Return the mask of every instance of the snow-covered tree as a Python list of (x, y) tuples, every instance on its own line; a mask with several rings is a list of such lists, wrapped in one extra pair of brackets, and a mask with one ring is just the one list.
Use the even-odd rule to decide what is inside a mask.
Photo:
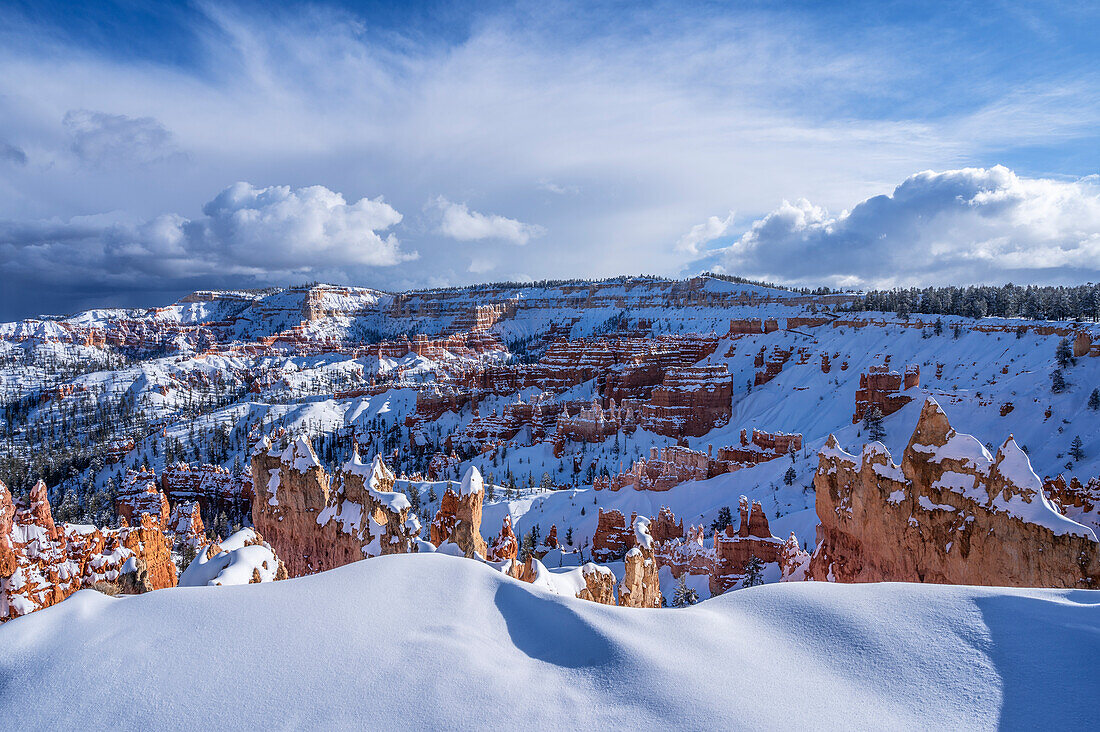
[(784, 475), (783, 479), (785, 484), (789, 486), (792, 485), (797, 476), (793, 466), (788, 468)]
[(679, 608), (683, 608), (697, 603), (699, 600), (697, 591), (687, 586), (686, 582), (687, 572), (685, 571), (681, 576), (673, 597), (673, 606)]
[(1070, 455), (1075, 461), (1079, 461), (1084, 457), (1083, 444), (1082, 438), (1078, 435), (1074, 437), (1069, 450)]
[(883, 424), (883, 416), (881, 410), (877, 404), (871, 404), (865, 411), (864, 415), (863, 426), (867, 432), (870, 440), (875, 441), (881, 441), (885, 436), (885, 430)]
[(1055, 356), (1058, 364), (1061, 368), (1066, 368), (1072, 363), (1073, 359), (1072, 351), (1068, 339), (1063, 337), (1058, 343)]
[(1095, 411), (1100, 410), (1100, 388), (1092, 390), (1088, 402), (1088, 409)]
[(716, 519), (711, 526), (713, 532), (717, 533), (724, 530), (728, 526), (732, 524), (732, 517), (730, 508), (727, 506), (720, 509)]
[(743, 587), (750, 587), (763, 584), (763, 575), (764, 563), (757, 557), (753, 554), (745, 565), (745, 575), (742, 584)]
[(1051, 385), (1051, 391), (1056, 394), (1064, 392), (1067, 387), (1065, 379), (1061, 369), (1055, 369), (1051, 375), (1052, 384)]

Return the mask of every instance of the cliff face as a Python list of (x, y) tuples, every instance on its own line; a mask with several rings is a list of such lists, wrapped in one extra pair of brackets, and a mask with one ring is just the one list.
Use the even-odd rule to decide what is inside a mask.
[(459, 546), (469, 559), (478, 556), (485, 558), (487, 554), (487, 545), (480, 532), (484, 491), (482, 476), (476, 467), (470, 465), (458, 486), (450, 485), (442, 497), (440, 508), (430, 528), (430, 535), (432, 543), (439, 546), (446, 542), (451, 542)]
[(818, 545), (808, 569), (812, 579), (848, 582), (902, 581), (1011, 586), (1094, 587), (1100, 584), (1100, 547), (1092, 530), (1061, 515), (1047, 497), (1026, 455), (1010, 436), (992, 457), (976, 438), (954, 431), (937, 402), (927, 399), (899, 467), (880, 443), (867, 444), (859, 457), (843, 451), (833, 436), (822, 451), (814, 480), (819, 521)]
[(91, 587), (100, 582), (111, 583), (130, 593), (166, 588), (176, 585), (176, 569), (170, 554), (170, 544), (157, 519), (146, 513), (142, 513), (134, 526), (125, 525), (118, 529), (101, 529), (91, 526), (54, 523), (45, 484), (40, 482), (32, 489), (25, 504), (16, 503), (4, 484), (0, 481), (0, 622), (58, 603), (80, 589)]
[(329, 569), (368, 557), (415, 551), (420, 525), (405, 495), (393, 491), (394, 475), (378, 455), (369, 466), (361, 462), (356, 449), (351, 459), (330, 477), (321, 465), (307, 439), (299, 438), (282, 451), (274, 450), (270, 439), (266, 438), (253, 450), (252, 464), (254, 495), (252, 510), (254, 527), (265, 537), (285, 563), (290, 576), (295, 577)]

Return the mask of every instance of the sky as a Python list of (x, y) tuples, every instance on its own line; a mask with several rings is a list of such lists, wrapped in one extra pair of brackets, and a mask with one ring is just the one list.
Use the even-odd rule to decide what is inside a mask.
[(1087, 2), (815, 3), (621, 3), (581, 2), (230, 3), (40, 2), (0, 4), (0, 321), (107, 306), (150, 307), (198, 289), (329, 282), (398, 290), (490, 281), (647, 274), (685, 277), (709, 269), (789, 285), (857, 288), (984, 283), (1077, 284), (1100, 281), (1100, 8)]

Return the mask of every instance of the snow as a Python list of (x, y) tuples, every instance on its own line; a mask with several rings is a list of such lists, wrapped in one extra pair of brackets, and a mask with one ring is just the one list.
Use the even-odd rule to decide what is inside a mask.
[(282, 462), (291, 464), (292, 468), (297, 472), (304, 473), (314, 466), (322, 466), (312, 447), (311, 440), (303, 435), (296, 438), (283, 452), (280, 456)]
[(262, 582), (274, 582), (278, 567), (278, 560), (269, 545), (265, 543), (257, 544), (257, 533), (251, 529), (241, 529), (219, 544), (221, 551), (207, 559), (207, 547), (201, 547), (195, 558), (179, 578), (179, 587), (191, 587), (229, 585), (242, 585), (250, 583), (254, 576), (254, 572), (258, 571)]
[(475, 466), (470, 465), (465, 472), (460, 483), (458, 495), (463, 496), (471, 495), (477, 493), (483, 493), (484, 488), (484, 484), (482, 476), (479, 470)]
[(1100, 647), (1100, 593), (1080, 590), (1034, 590), (905, 584), (786, 583), (740, 590), (679, 611), (646, 611), (597, 605), (511, 580), (487, 565), (437, 554), (385, 556), (297, 580), (245, 586), (181, 588), (116, 599), (85, 589), (61, 604), (0, 626), (0, 678), (20, 680), (0, 693), (0, 718), (17, 719), (25, 729), (271, 727), (409, 729), (541, 728), (814, 729), (1022, 728), (1085, 729), (1096, 726), (1092, 699)]
[(1062, 515), (1049, 500), (1042, 489), (1042, 482), (1032, 468), (1029, 458), (1010, 436), (999, 451), (994, 469), (1014, 488), (1012, 496), (1006, 496), (1007, 490), (992, 497), (993, 506), (1025, 521), (1046, 527), (1057, 535), (1073, 535), (1085, 537), (1095, 542), (1097, 538), (1092, 530)]
[(949, 512), (953, 512), (957, 510), (955, 507), (948, 504), (940, 504), (934, 503), (926, 496), (922, 495), (918, 497), (918, 504), (925, 510), (929, 511), (936, 510), (940, 510)]

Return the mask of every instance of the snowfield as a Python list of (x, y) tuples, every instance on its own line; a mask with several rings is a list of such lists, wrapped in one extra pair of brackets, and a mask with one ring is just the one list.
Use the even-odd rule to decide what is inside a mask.
[(88, 589), (55, 606), (0, 626), (0, 717), (28, 729), (364, 728), (369, 729), (632, 729), (879, 729), (1088, 728), (1096, 725), (1095, 686), (1100, 670), (1100, 592), (956, 587), (912, 584), (843, 585), (790, 582), (736, 591), (685, 610), (630, 610), (557, 596), (508, 578), (477, 562), (433, 554), (391, 556), (363, 561), (309, 577), (261, 585), (175, 588), (117, 600)]

